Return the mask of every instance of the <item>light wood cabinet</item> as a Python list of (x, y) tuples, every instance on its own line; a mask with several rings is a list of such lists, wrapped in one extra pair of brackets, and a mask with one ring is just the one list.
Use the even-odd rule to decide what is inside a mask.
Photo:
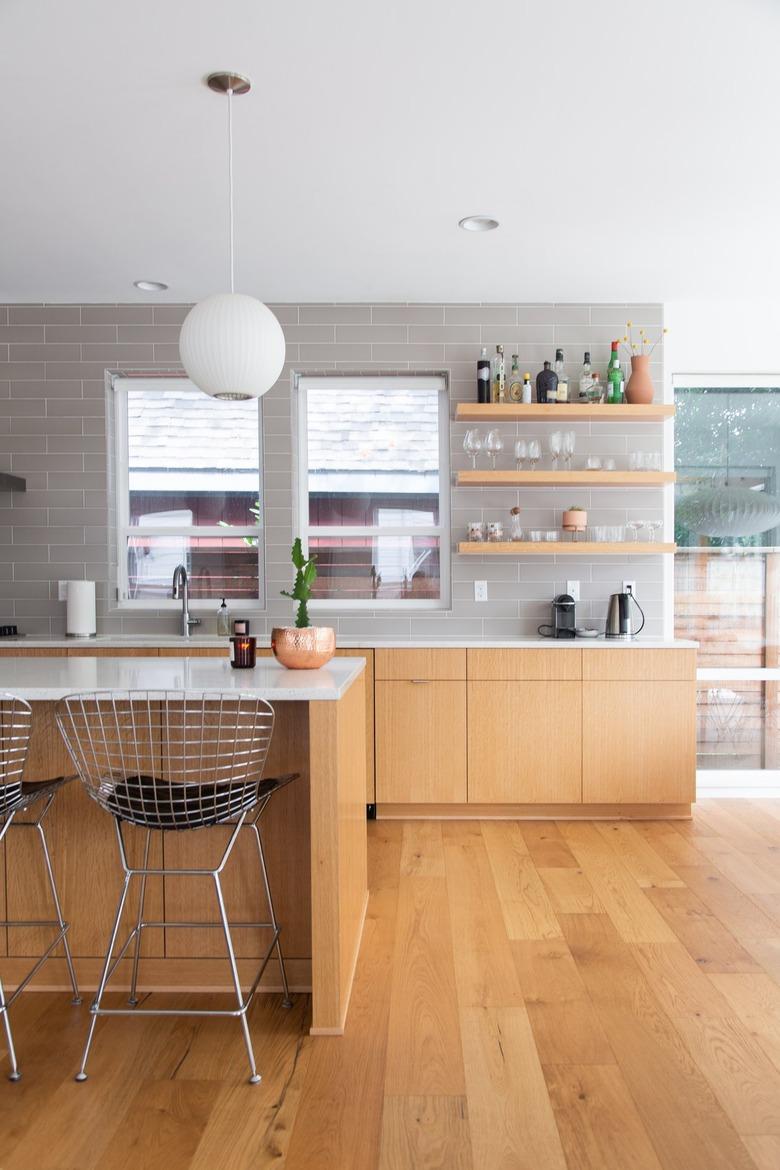
[(376, 723), (376, 802), (395, 803), (461, 803), (467, 800), (466, 766), (466, 683), (453, 681), (377, 680), (375, 685)]
[(468, 685), (468, 800), (472, 803), (579, 803), (582, 799), (581, 776), (581, 746), (582, 724), (581, 684), (576, 681), (550, 681), (504, 682), (471, 681)]
[(428, 648), (391, 649), (379, 648), (375, 651), (375, 671), (377, 680), (402, 680), (419, 679), (448, 681), (449, 680), (466, 680), (466, 661), (467, 653), (466, 649)]
[(629, 803), (668, 804), (691, 803), (695, 798), (696, 739), (695, 712), (695, 681), (647, 681), (633, 679), (628, 682), (614, 681), (597, 681), (586, 683), (583, 689), (583, 803)]
[(580, 680), (582, 676), (582, 649), (560, 648), (506, 649), (501, 648), (469, 649), (468, 654), (468, 680), (487, 680), (491, 681), (510, 680)]
[(600, 648), (582, 652), (582, 677), (585, 682), (596, 681), (675, 681), (694, 680), (696, 676), (696, 653), (695, 649), (637, 648), (620, 647), (612, 649)]

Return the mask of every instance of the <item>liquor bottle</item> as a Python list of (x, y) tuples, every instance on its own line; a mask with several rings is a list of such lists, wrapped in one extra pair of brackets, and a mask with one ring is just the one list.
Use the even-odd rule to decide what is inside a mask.
[(606, 401), (611, 404), (620, 404), (623, 399), (623, 384), (624, 376), (620, 364), (618, 350), (618, 341), (613, 341), (611, 345), (611, 354), (607, 372), (607, 383), (608, 389)]
[(595, 372), (593, 376), (592, 384), (590, 390), (589, 400), (595, 403), (601, 403), (604, 399), (603, 390), (598, 372)]
[(531, 404), (533, 400), (533, 393), (530, 372), (525, 372), (523, 377), (522, 396), (521, 400), (523, 404)]
[(509, 401), (519, 404), (522, 400), (522, 386), (518, 366), (518, 355), (513, 353), (510, 379), (508, 393)]
[(491, 364), (487, 354), (487, 348), (482, 346), (480, 357), (477, 363), (477, 395), (479, 403), (490, 403), (491, 399)]
[(561, 403), (567, 403), (569, 399), (568, 378), (565, 372), (564, 364), (563, 349), (557, 349), (554, 370), (558, 377), (558, 383), (556, 391), (556, 402)]
[(497, 345), (493, 368), (493, 384), (492, 399), (493, 403), (501, 403), (505, 402), (506, 396), (506, 379), (504, 353), (502, 345)]
[(217, 611), (217, 636), (221, 637), (230, 635), (230, 621), (229, 612), (225, 598), (222, 598), (221, 603)]
[(553, 368), (559, 380), (560, 381), (564, 376), (564, 355), (562, 349), (558, 348), (555, 354), (555, 360)]
[(589, 401), (589, 397), (590, 391), (593, 385), (593, 377), (591, 367), (590, 354), (587, 350), (584, 354), (584, 359), (579, 380), (579, 401), (584, 402)]
[(537, 402), (551, 404), (556, 402), (558, 378), (549, 361), (545, 361), (543, 370), (538, 373), (536, 381), (537, 393)]

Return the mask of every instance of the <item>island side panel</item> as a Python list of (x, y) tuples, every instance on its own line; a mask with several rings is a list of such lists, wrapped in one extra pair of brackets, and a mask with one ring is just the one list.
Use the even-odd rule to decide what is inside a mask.
[(310, 702), (311, 846), (312, 910), (312, 1034), (341, 1034), (344, 1028), (367, 902), (367, 837), (365, 802), (366, 780), (365, 747), (365, 680), (362, 673), (339, 702)]

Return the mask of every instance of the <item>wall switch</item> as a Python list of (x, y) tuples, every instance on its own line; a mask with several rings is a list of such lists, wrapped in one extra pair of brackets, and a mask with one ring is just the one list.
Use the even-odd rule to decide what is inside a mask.
[(630, 591), (632, 594), (636, 595), (636, 582), (633, 580), (623, 580), (622, 585), (622, 591), (626, 592)]
[(488, 601), (488, 585), (486, 580), (476, 580), (474, 583), (474, 597), (475, 601)]
[(566, 582), (566, 592), (572, 597), (574, 601), (580, 601), (580, 584), (579, 580), (571, 580)]
[(59, 580), (58, 585), (58, 601), (67, 601), (67, 593), (68, 581)]

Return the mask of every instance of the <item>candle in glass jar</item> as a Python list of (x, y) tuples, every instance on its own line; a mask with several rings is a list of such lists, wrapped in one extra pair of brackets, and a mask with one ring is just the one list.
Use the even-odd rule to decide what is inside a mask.
[(237, 669), (254, 668), (256, 663), (256, 638), (252, 636), (234, 636), (231, 640), (231, 666)]

